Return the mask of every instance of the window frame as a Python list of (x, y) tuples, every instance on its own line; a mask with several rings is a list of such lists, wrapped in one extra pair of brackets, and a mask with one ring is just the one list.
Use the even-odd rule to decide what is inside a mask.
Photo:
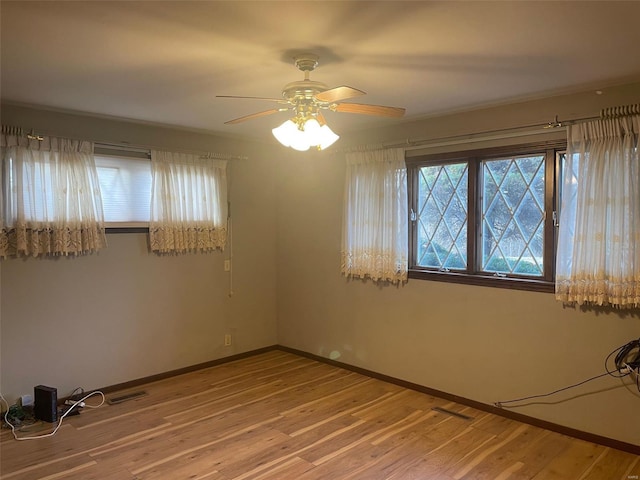
[[(555, 255), (557, 243), (557, 227), (556, 216), (559, 209), (559, 197), (561, 173), (561, 156), (566, 149), (566, 140), (551, 140), (540, 142), (482, 148), (462, 151), (415, 156), (406, 159), (408, 184), (409, 232), (409, 255), (408, 278), (457, 283), (492, 287), (553, 293), (555, 289)], [(482, 200), (480, 196), (482, 185), (482, 161), (526, 154), (545, 155), (544, 242), (543, 260), (544, 264), (544, 275), (539, 277), (511, 274), (504, 276), (481, 271), (479, 260), (481, 256)], [(444, 271), (416, 265), (417, 250), (417, 220), (412, 218), (413, 212), (418, 212), (419, 168), (426, 166), (440, 165), (467, 162), (468, 173), (467, 266), (466, 271)]]

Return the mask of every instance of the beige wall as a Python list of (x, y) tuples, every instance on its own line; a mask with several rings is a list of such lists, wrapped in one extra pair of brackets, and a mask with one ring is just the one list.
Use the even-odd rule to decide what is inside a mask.
[[(0, 311), (1, 391), (11, 400), (41, 383), (57, 387), (62, 396), (78, 385), (88, 389), (114, 384), (278, 343), (489, 404), (500, 400), (550, 391), (602, 372), (603, 358), (616, 347), (640, 335), (640, 314), (567, 308), (546, 294), (414, 280), (402, 287), (385, 287), (345, 279), (339, 274), (344, 161), (339, 151), (343, 146), (420, 138), (436, 138), (551, 121), (557, 113), (561, 119), (597, 115), (601, 107), (640, 102), (640, 84), (605, 90), (601, 97), (589, 92), (405, 123), (401, 127), (343, 134), (343, 139), (331, 151), (284, 154), (273, 147), (155, 126), (3, 106), (2, 121), (56, 134), (177, 149), (208, 150), (250, 156), (248, 161), (231, 161), (231, 196), (234, 221), (234, 297), (228, 298), (228, 276), (223, 270), (224, 254), (160, 257), (147, 253), (145, 234), (111, 234), (108, 248), (97, 255), (76, 259), (36, 260), (11, 259), (0, 262), (1, 307)], [(640, 397), (634, 389), (614, 379), (604, 378), (543, 402), (534, 403), (515, 411), (556, 423), (640, 445), (640, 432), (635, 424)], [(234, 334), (234, 346), (223, 347), (224, 333)]]
[[(280, 344), (485, 403), (548, 392), (603, 372), (604, 357), (616, 347), (640, 336), (640, 314), (606, 310), (583, 310), (565, 307), (550, 294), (518, 291), (411, 279), (404, 287), (382, 286), (360, 281), (348, 281), (339, 275), (343, 184), (345, 170), (343, 157), (326, 152), (287, 164), (279, 176), (278, 251), (278, 339)], [(601, 107), (640, 102), (640, 84), (629, 87), (605, 90), (601, 97), (591, 93), (496, 108), (407, 124), (404, 130), (380, 131), (369, 137), (361, 133), (356, 140), (364, 144), (408, 138), (444, 136), (549, 121), (557, 114), (562, 118), (597, 115)], [(589, 432), (640, 445), (637, 417), (640, 395), (635, 387), (607, 376), (579, 388), (513, 410), (517, 412)]]
[[(230, 196), (233, 221), (233, 296), (229, 297), (229, 274), (222, 268), (229, 252), (175, 256), (157, 256), (148, 252), (146, 234), (108, 234), (108, 248), (94, 255), (71, 259), (9, 259), (1, 261), (1, 392), (12, 402), (19, 394), (32, 393), (34, 385), (43, 384), (56, 387), (61, 397), (79, 386), (89, 389), (112, 385), (276, 344), (276, 200), (272, 157), (267, 146), (191, 132), (111, 120), (40, 111), (5, 105), (2, 109), (2, 123), (32, 128), (48, 133), (106, 141), (158, 146), (169, 149), (210, 151), (249, 156), (248, 160), (229, 161)], [(224, 347), (224, 336), (232, 333), (232, 347)]]

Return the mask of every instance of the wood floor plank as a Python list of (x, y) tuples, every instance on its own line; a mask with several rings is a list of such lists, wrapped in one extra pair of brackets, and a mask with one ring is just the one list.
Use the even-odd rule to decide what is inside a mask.
[(260, 474), (255, 475), (250, 473), (244, 473), (235, 477), (230, 480), (245, 480), (249, 478), (253, 480), (271, 480), (298, 479), (303, 474), (316, 467), (314, 465), (298, 457), (293, 457), (280, 463), (268, 470)]
[[(64, 476), (58, 477), (61, 480), (137, 480), (135, 476), (131, 474), (128, 470), (122, 468), (118, 468), (107, 471), (95, 461), (81, 468), (71, 471), (71, 470), (64, 472)], [(38, 477), (38, 480), (46, 480), (47, 477)], [(28, 477), (33, 480), (35, 477)]]
[(622, 476), (622, 480), (640, 480), (640, 456), (637, 456), (631, 463), (629, 467), (626, 472)]
[[(504, 438), (497, 437), (488, 443), (470, 459), (460, 465), (455, 467), (455, 471), (451, 475), (454, 480), (459, 480), (463, 478), (494, 453), (506, 445), (513, 441), (519, 436), (531, 428), (529, 425), (519, 425), (517, 429)], [(474, 478), (472, 476), (468, 478)]]
[[(462, 476), (457, 474), (452, 475), (454, 479), (459, 478), (485, 480), (493, 480), (497, 476), (522, 476), (523, 472), (525, 477), (530, 478), (533, 476), (524, 470), (527, 468), (525, 453), (529, 445), (540, 445), (541, 447), (547, 443), (550, 432), (532, 427), (521, 431), (516, 430), (512, 435), (510, 435), (499, 442), (500, 447), (492, 451), (491, 455), (484, 458), (473, 468)], [(499, 435), (494, 441), (487, 444), (490, 450), (494, 443), (502, 439)]]
[[(66, 419), (56, 435), (47, 439), (18, 442), (6, 431), (0, 432), (0, 475), (3, 480), (321, 480), (471, 480), (640, 480), (640, 457), (568, 437), (471, 408), (287, 352), (271, 351), (113, 393), (109, 397), (143, 389), (147, 395), (120, 404), (103, 406)], [(54, 425), (36, 425), (33, 431), (50, 432)], [(451, 415), (448, 411), (470, 417)]]
[(506, 453), (504, 465), (515, 464), (521, 465), (515, 471), (511, 472), (510, 477), (513, 480), (528, 479), (535, 477), (543, 466), (562, 454), (566, 450), (570, 443), (569, 438), (561, 435), (551, 435), (550, 432), (542, 431), (542, 435), (537, 435), (532, 441), (522, 447)]
[(331, 457), (331, 462), (324, 462), (316, 466), (316, 468), (308, 470), (298, 478), (301, 480), (322, 480), (330, 478), (334, 478), (335, 472), (340, 471), (340, 478), (345, 478), (365, 465), (375, 460), (386, 453), (387, 449), (379, 446), (372, 446), (366, 443), (358, 443), (348, 450), (342, 450), (336, 455)]
[(533, 480), (555, 480), (578, 479), (589, 470), (595, 461), (604, 451), (606, 447), (577, 440), (572, 442), (563, 454), (558, 456), (542, 468), (538, 474), (533, 477)]
[[(235, 478), (251, 478), (262, 475), (268, 471), (276, 470), (293, 458), (299, 458), (304, 452), (314, 450), (321, 445), (333, 442), (334, 439), (350, 432), (357, 428), (365, 422), (348, 417), (341, 417), (340, 419), (323, 425), (318, 428), (305, 433), (301, 436), (291, 437), (289, 441), (280, 446), (279, 456), (244, 472)], [(306, 463), (314, 467), (311, 463), (301, 458)]]
[(518, 422), (507, 418), (486, 413), (479, 416), (472, 422), (472, 427), (483, 430), (493, 434), (497, 436), (514, 427)]
[[(375, 391), (362, 392), (358, 397), (347, 398), (341, 401), (335, 397), (328, 398), (325, 405), (314, 408), (307, 408), (303, 411), (297, 412), (297, 415), (288, 415), (288, 420), (292, 422), (293, 428), (287, 429), (286, 422), (281, 422), (279, 428), (287, 432), (290, 436), (295, 437), (324, 424), (343, 416), (350, 415), (357, 417), (356, 412), (362, 408), (380, 405), (394, 396), (391, 392), (382, 393)], [(348, 392), (351, 394), (355, 392)]]
[(630, 475), (626, 473), (637, 460), (622, 452), (606, 448), (601, 456), (599, 456), (589, 470), (581, 476), (580, 480), (597, 480), (608, 477), (615, 479), (619, 478), (625, 480)]
[[(176, 453), (147, 465), (142, 465), (136, 468), (132, 468), (132, 472), (141, 479), (157, 479), (198, 477), (217, 472), (225, 478), (233, 478), (238, 470), (242, 471), (269, 458), (268, 453), (273, 446), (277, 446), (288, 440), (287, 436), (270, 428), (256, 428), (256, 430), (239, 436), (225, 438), (219, 442), (213, 443), (204, 448), (182, 450), (176, 449)], [(247, 443), (246, 437), (251, 435), (252, 441)]]
[(487, 444), (493, 440), (495, 436), (486, 432), (475, 429), (453, 418), (441, 418), (439, 422), (427, 432), (420, 432), (409, 437), (406, 446), (398, 444), (397, 449), (398, 455), (406, 455), (406, 459), (401, 462), (397, 462), (394, 469), (388, 479), (420, 478), (421, 474), (440, 475), (448, 479), (453, 478), (447, 472), (452, 468), (470, 459)]
[(34, 464), (28, 467), (16, 472), (8, 474), (3, 474), (0, 478), (12, 480), (31, 480), (35, 478), (43, 479), (48, 478), (59, 478), (66, 475), (70, 475), (74, 472), (84, 470), (98, 463), (86, 455), (77, 455), (69, 457), (60, 462), (44, 464)]

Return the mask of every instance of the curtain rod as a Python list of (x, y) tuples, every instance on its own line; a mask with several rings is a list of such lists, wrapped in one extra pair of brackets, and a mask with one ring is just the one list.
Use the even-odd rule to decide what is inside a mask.
[(444, 146), (457, 143), (469, 143), (480, 140), (495, 140), (547, 133), (546, 130), (561, 128), (571, 125), (589, 121), (609, 119), (640, 114), (640, 103), (600, 109), (600, 116), (583, 117), (564, 120), (560, 121), (557, 114), (553, 122), (539, 123), (507, 128), (487, 130), (464, 134), (441, 137), (398, 140), (387, 143), (376, 144), (369, 147), (362, 146), (348, 147), (336, 151), (336, 153), (343, 153), (376, 149), (405, 147), (405, 151), (427, 146)]
[(2, 134), (9, 135), (22, 136), (26, 136), (28, 139), (33, 140), (43, 141), (44, 137), (38, 134), (34, 133), (34, 131), (32, 128), (30, 133), (25, 134), (23, 128), (14, 126), (6, 125), (2, 125), (1, 130)]
[[(94, 146), (103, 147), (121, 150), (126, 150), (137, 151), (141, 153), (146, 153), (150, 155), (150, 150), (163, 150), (167, 147), (161, 147), (149, 145), (131, 144), (126, 142), (118, 143), (98, 141), (92, 141)], [(192, 154), (200, 155), (200, 158), (207, 159), (236, 160), (247, 160), (248, 156), (244, 156), (229, 154), (207, 152), (199, 150), (178, 150), (181, 152)], [(36, 134), (32, 128), (30, 133), (25, 133), (25, 128), (3, 124), (1, 127), (2, 134), (8, 135), (25, 136), (29, 139), (42, 141), (44, 139), (43, 134)], [(63, 137), (73, 140), (84, 141), (84, 139), (69, 137)], [(47, 135), (45, 136), (56, 136), (58, 135)]]
[[(118, 143), (94, 142), (94, 145), (113, 149), (126, 151), (127, 150), (145, 153), (150, 157), (150, 150), (163, 150), (166, 148), (146, 145), (135, 145), (127, 143)], [(179, 150), (180, 152), (199, 155), (201, 159), (239, 160), (247, 160), (248, 156), (242, 156), (230, 154), (207, 152), (196, 150)]]

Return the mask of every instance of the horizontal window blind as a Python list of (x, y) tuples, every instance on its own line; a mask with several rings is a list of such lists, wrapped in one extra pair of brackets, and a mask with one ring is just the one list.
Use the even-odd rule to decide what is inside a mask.
[(151, 165), (148, 159), (121, 156), (103, 155), (95, 155), (95, 159), (102, 196), (105, 222), (107, 227), (148, 227), (150, 216), (151, 182)]

